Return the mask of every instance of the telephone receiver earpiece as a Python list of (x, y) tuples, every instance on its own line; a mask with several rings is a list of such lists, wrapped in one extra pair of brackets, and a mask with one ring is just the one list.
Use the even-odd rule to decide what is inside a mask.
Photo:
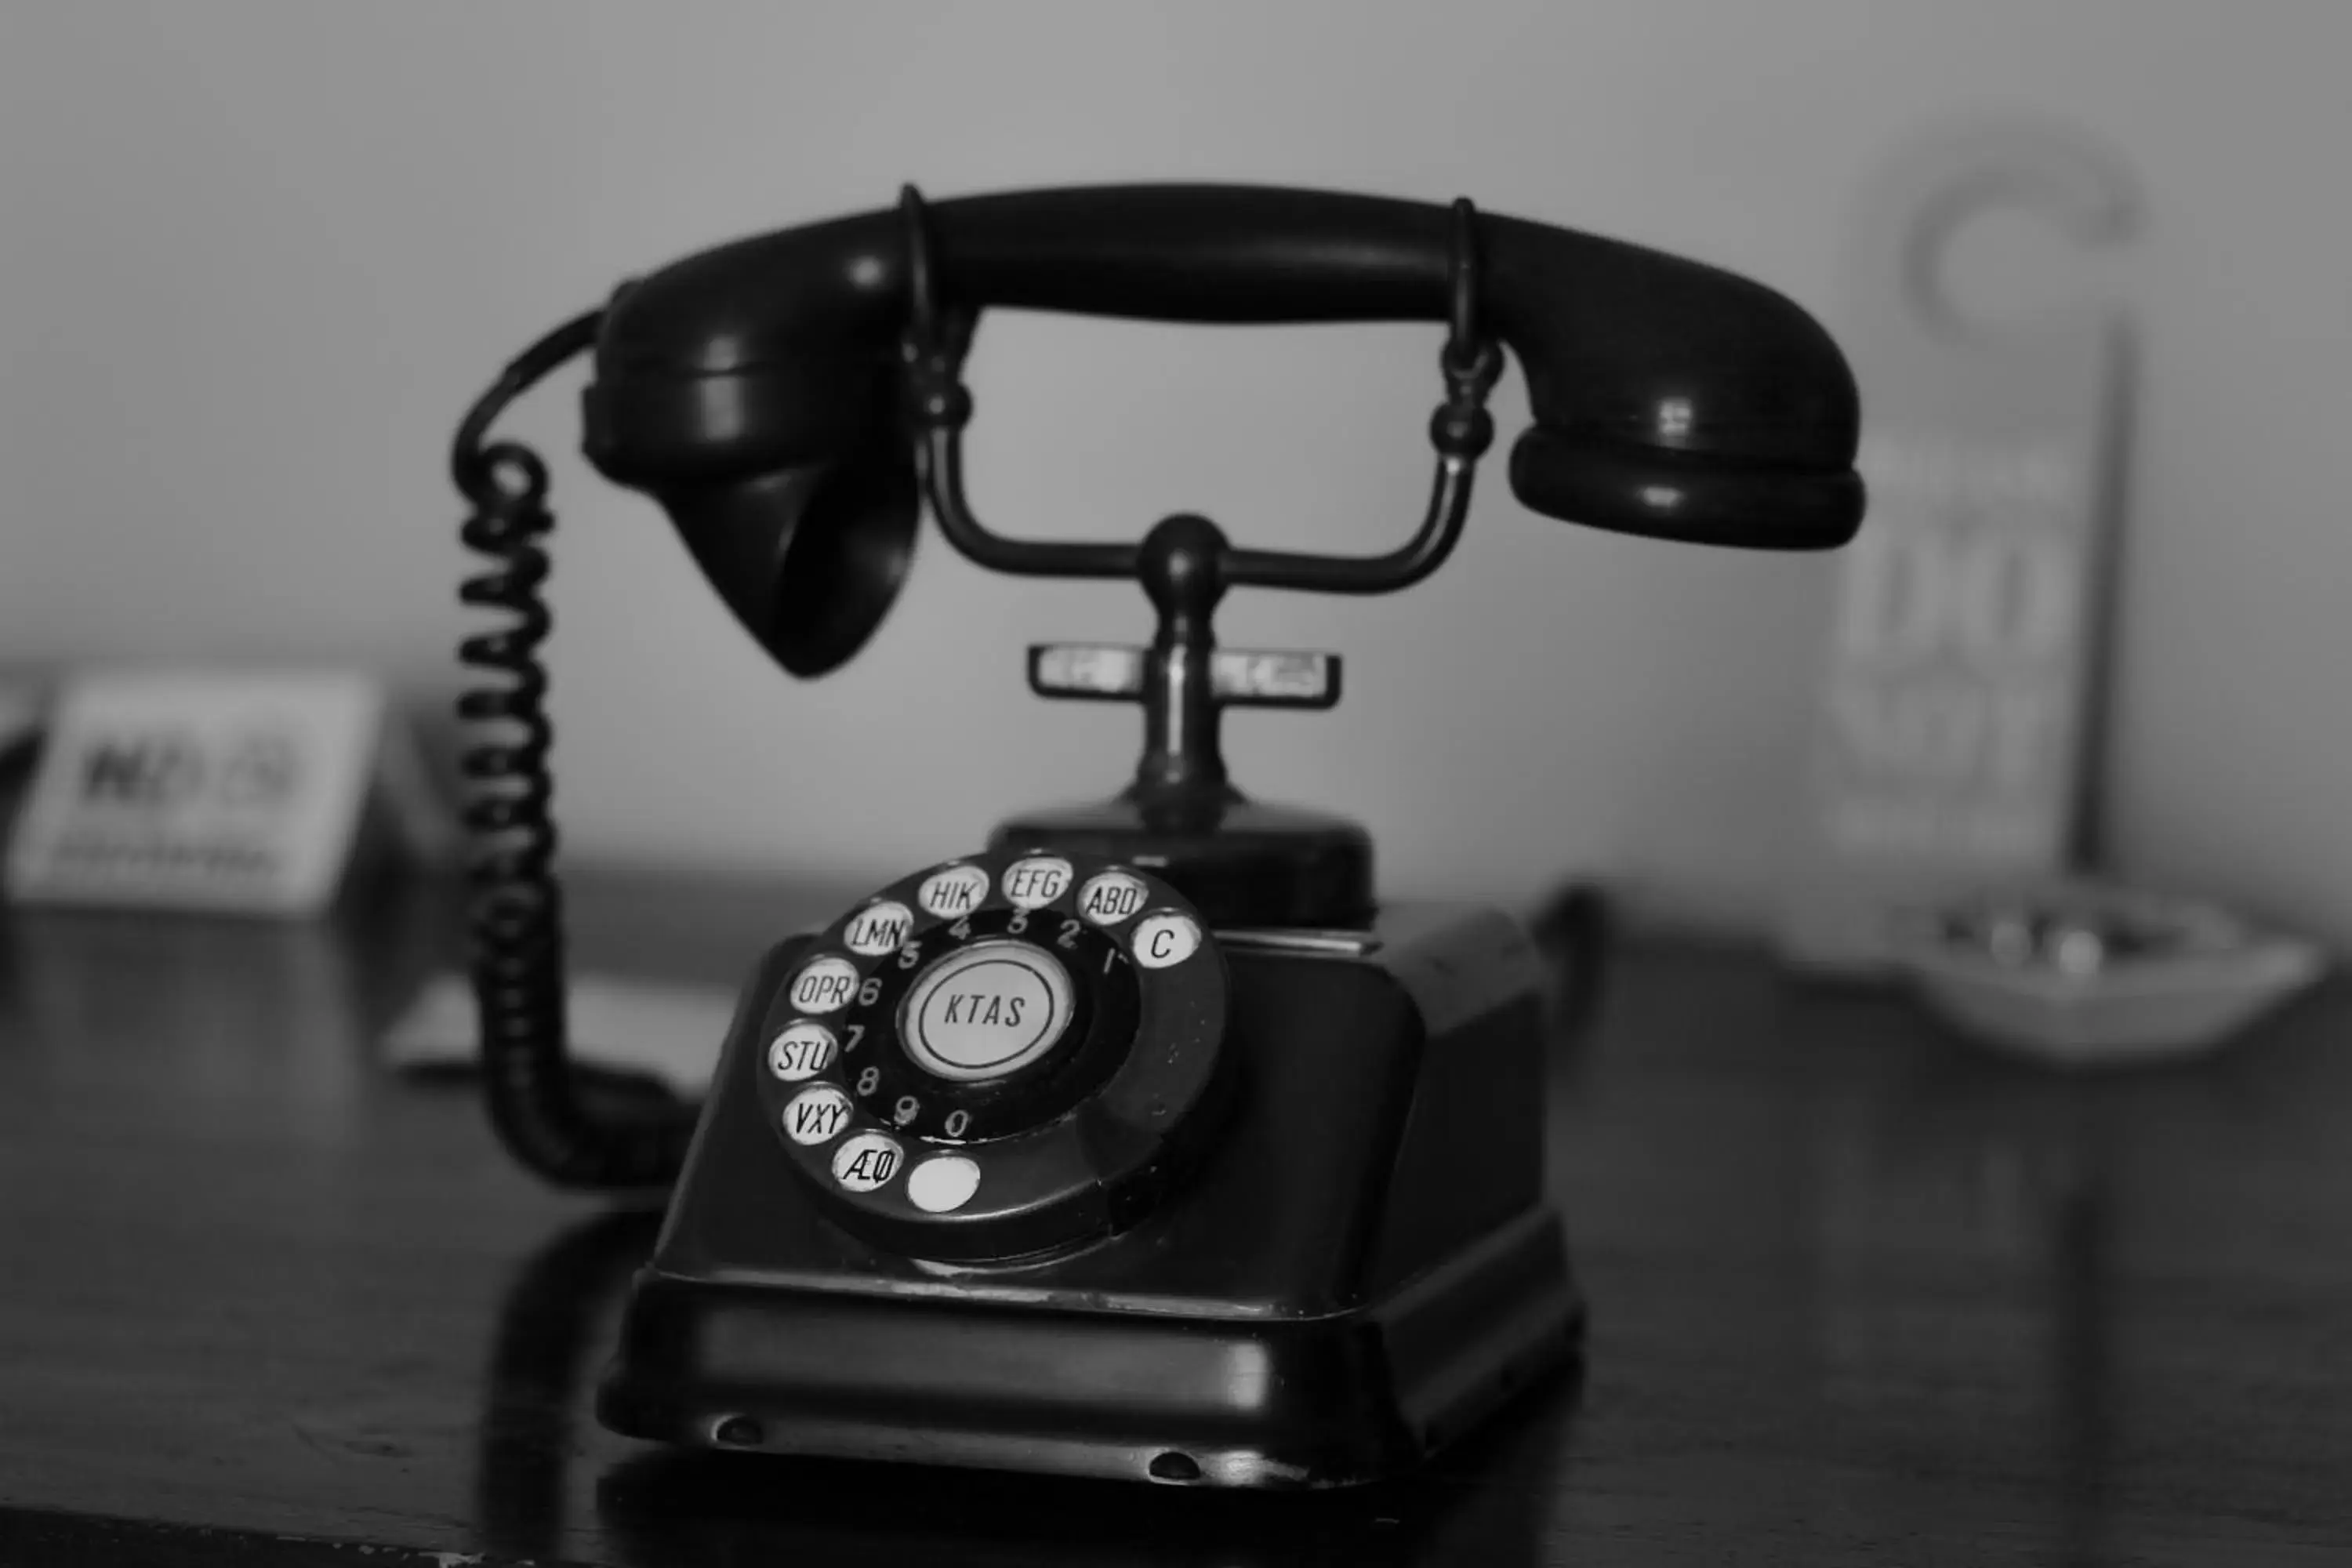
[(1330, 193), (1240, 186), (1140, 186), (1042, 191), (939, 202), (923, 208), (918, 244), (901, 207), (743, 239), (678, 261), (624, 289), (605, 313), (585, 402), (587, 455), (603, 474), (658, 499), (723, 599), (777, 661), (796, 675), (821, 675), (852, 656), (882, 620), (904, 579), (920, 503), (908, 415), (909, 319), (932, 301), (964, 331), (990, 306), (1191, 322), (1446, 321), (1456, 313), (1465, 233), (1476, 258), (1477, 332), (1508, 346), (1523, 369), (1535, 421), (1510, 454), (1512, 489), (1530, 509), (1568, 521), (1653, 537), (1780, 551), (1832, 549), (1853, 535), (1864, 503), (1853, 461), (1860, 417), (1853, 379), (1830, 337), (1793, 302), (1744, 278), (1622, 243), (1468, 209)]

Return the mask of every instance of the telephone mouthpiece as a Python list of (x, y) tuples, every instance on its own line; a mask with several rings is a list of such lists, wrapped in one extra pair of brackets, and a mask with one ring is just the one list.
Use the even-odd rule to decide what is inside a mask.
[(878, 444), (845, 460), (778, 470), (738, 480), (664, 487), (654, 493), (709, 581), (745, 628), (788, 674), (805, 679), (825, 675), (852, 658), (879, 626), (904, 584), (920, 515), (911, 456), (900, 446)]

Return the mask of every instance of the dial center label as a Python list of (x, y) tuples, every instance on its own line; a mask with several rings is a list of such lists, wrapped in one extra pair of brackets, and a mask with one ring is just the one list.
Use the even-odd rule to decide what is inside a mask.
[(1066, 970), (1045, 952), (1024, 942), (1006, 940), (976, 943), (939, 960), (910, 989), (901, 1014), (901, 1037), (916, 1064), (939, 1076), (967, 1082), (995, 1078), (1019, 1069), (1049, 1051), (1067, 1026), (1074, 1010), (1074, 991)]

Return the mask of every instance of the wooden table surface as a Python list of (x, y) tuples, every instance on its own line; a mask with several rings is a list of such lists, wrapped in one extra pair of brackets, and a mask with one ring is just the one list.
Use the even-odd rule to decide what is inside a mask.
[[(1551, 1175), (1593, 1303), (1589, 1365), (1412, 1483), (1369, 1493), (1272, 1498), (663, 1451), (606, 1435), (585, 1414), (624, 1279), (648, 1246), (652, 1217), (544, 1191), (507, 1163), (464, 1086), (417, 1084), (378, 1065), (379, 1034), (452, 945), (442, 898), (412, 889), (311, 927), (19, 913), (0, 923), (0, 1563), (2322, 1563), (2352, 1557), (2352, 994), (2324, 989), (2212, 1062), (2150, 1075), (2073, 1081), (1997, 1062), (1949, 1039), (1895, 994), (1802, 986), (1741, 948), (1643, 942), (1613, 955), (1595, 1024), (1556, 1041)], [(829, 894), (602, 881), (576, 893), (581, 960), (651, 975), (734, 983), (771, 936), (833, 912)]]

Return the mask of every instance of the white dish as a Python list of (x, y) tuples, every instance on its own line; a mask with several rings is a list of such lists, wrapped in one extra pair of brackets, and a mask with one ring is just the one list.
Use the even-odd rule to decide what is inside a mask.
[(1928, 919), (1897, 940), (1897, 959), (1932, 1008), (1958, 1028), (1981, 1042), (2042, 1061), (2072, 1067), (2117, 1066), (2185, 1058), (2211, 1050), (2321, 976), (2327, 965), (2318, 946), (2294, 937), (2257, 932), (2214, 907), (2082, 883), (1971, 900)]

